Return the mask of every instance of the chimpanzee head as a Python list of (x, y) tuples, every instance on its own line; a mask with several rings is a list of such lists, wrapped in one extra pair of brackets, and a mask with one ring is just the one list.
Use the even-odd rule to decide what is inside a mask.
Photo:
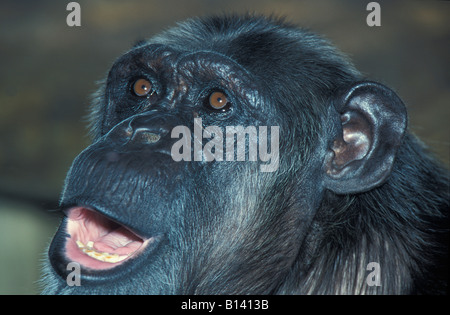
[[(362, 194), (382, 185), (388, 178), (406, 126), (405, 107), (394, 93), (382, 85), (364, 80), (349, 62), (324, 39), (281, 20), (249, 16), (228, 16), (190, 20), (160, 35), (139, 43), (115, 62), (94, 100), (92, 110), (92, 126), (93, 143), (76, 158), (67, 176), (60, 205), (65, 215), (50, 247), (46, 293), (123, 293), (158, 294), (275, 293), (284, 286), (294, 271), (304, 275), (311, 264), (322, 228), (319, 217), (330, 196)], [(66, 268), (71, 261), (79, 264), (81, 285), (69, 286), (66, 280), (71, 271)]]

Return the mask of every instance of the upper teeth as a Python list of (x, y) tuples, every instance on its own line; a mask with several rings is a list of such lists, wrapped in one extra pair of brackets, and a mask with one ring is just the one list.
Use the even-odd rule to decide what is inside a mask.
[(94, 244), (94, 242), (90, 241), (88, 241), (86, 245), (81, 242), (82, 241), (77, 240), (76, 242), (77, 246), (81, 249), (82, 252), (91, 257), (100, 261), (111, 263), (116, 263), (122, 261), (127, 258), (128, 258), (129, 255), (123, 255), (113, 254), (105, 252), (98, 252), (93, 248)]

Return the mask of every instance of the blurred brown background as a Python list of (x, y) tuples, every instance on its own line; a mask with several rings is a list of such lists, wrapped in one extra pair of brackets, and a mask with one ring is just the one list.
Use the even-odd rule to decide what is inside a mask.
[(186, 18), (214, 13), (251, 11), (258, 13), (284, 15), (289, 20), (324, 34), (353, 59), (357, 67), (370, 78), (386, 84), (397, 91), (407, 105), (410, 116), (410, 127), (438, 156), (445, 164), (449, 165), (450, 61), (450, 1), (377, 1), (381, 6), (381, 27), (368, 27), (366, 23), (368, 1), (270, 1), (266, 0), (114, 1), (77, 1), (81, 6), (81, 27), (69, 27), (66, 23), (68, 1), (0, 1), (0, 294), (32, 294), (40, 292), (36, 282), (46, 247), (58, 224), (58, 215), (48, 210), (54, 209), (67, 171), (73, 159), (89, 142), (85, 121), (90, 94), (96, 90), (95, 82), (104, 76), (115, 59), (130, 47), (136, 40), (149, 37)]

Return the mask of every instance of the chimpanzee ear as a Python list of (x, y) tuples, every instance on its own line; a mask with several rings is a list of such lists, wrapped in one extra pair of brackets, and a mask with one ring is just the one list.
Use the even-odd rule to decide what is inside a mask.
[(325, 161), (325, 187), (339, 194), (356, 193), (369, 190), (383, 183), (390, 173), (396, 153), (406, 128), (407, 118), (405, 106), (397, 95), (390, 89), (380, 84), (372, 82), (361, 82), (354, 85), (342, 96), (336, 100), (335, 107), (340, 115), (341, 129), (328, 150)]

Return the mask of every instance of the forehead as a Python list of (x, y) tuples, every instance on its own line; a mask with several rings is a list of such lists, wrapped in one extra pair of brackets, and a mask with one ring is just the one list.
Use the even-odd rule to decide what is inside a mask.
[(172, 84), (207, 85), (212, 85), (216, 84), (239, 93), (245, 89), (247, 94), (249, 90), (257, 90), (255, 80), (252, 80), (252, 75), (241, 65), (229, 57), (218, 52), (210, 50), (188, 51), (179, 50), (166, 45), (158, 44), (148, 44), (134, 48), (119, 58), (113, 66), (110, 72), (110, 77), (126, 79), (131, 77), (148, 76), (163, 81), (169, 85)]
[(143, 69), (147, 68), (154, 71), (176, 71), (185, 74), (188, 72), (208, 72), (220, 74), (231, 73), (235, 73), (245, 77), (250, 75), (246, 69), (229, 57), (216, 51), (210, 50), (186, 51), (176, 49), (169, 46), (158, 44), (148, 44), (134, 48), (119, 58), (115, 64), (129, 71), (141, 68)]

